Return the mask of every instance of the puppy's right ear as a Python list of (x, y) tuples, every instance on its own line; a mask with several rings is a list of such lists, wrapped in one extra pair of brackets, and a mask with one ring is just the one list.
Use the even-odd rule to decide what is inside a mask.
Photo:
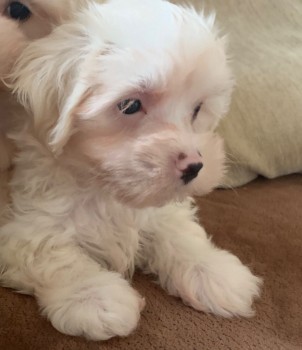
[(58, 155), (61, 154), (65, 146), (72, 135), (76, 132), (75, 123), (75, 119), (78, 112), (81, 108), (85, 102), (91, 95), (91, 91), (88, 87), (84, 82), (78, 82), (75, 86), (71, 94), (66, 100), (63, 107), (59, 114), (59, 117), (54, 127), (51, 131), (49, 135), (49, 143), (50, 147), (54, 154)]
[(90, 89), (86, 79), (82, 75), (82, 71), (85, 71), (85, 63), (87, 47), (88, 39), (77, 33), (78, 28), (76, 24), (66, 24), (56, 29), (48, 36), (31, 43), (26, 47), (17, 62), (9, 79), (9, 85), (13, 90), (21, 104), (28, 110), (31, 117), (31, 124), (36, 136), (55, 153), (60, 153), (71, 135), (74, 131), (73, 126), (74, 115), (77, 109), (83, 102), (88, 97)]
[[(92, 68), (102, 66), (99, 60), (96, 65), (94, 60), (107, 50), (108, 45), (100, 36), (95, 34), (96, 30), (99, 26), (100, 17), (96, 15), (90, 22), (86, 24), (87, 16), (83, 16), (86, 10), (84, 8), (75, 15), (74, 20), (61, 25), (54, 29), (48, 36), (30, 43), (25, 49), (19, 59), (10, 77), (10, 85), (20, 101), (28, 110), (32, 118), (32, 125), (36, 137), (51, 150), (57, 154), (61, 152), (71, 136), (75, 131), (75, 118), (85, 102), (91, 96), (92, 86), (100, 84), (94, 79), (95, 73)], [(93, 10), (96, 5), (92, 4), (89, 7), (89, 14), (98, 12)]]

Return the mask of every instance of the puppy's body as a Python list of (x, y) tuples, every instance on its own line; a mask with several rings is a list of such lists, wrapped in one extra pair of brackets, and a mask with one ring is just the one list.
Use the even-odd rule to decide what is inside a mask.
[[(250, 316), (252, 299), (258, 294), (258, 280), (236, 257), (225, 251), (216, 248), (196, 221), (193, 202), (189, 199), (180, 203), (172, 203), (159, 208), (133, 209), (122, 204), (106, 193), (83, 171), (85, 178), (80, 179), (47, 155), (47, 151), (22, 143), (23, 150), (16, 165), (16, 172), (12, 184), (14, 203), (14, 220), (1, 229), (0, 244), (0, 262), (3, 269), (1, 279), (3, 285), (36, 296), (44, 314), (49, 318), (55, 328), (66, 334), (81, 335), (94, 340), (103, 340), (111, 337), (128, 335), (137, 325), (144, 301), (124, 278), (131, 278), (135, 268), (157, 275), (161, 286), (170, 294), (181, 298), (187, 304), (198, 310), (215, 313), (226, 317), (234, 315)], [(209, 139), (210, 149), (218, 141)], [(34, 159), (29, 165), (27, 159)]]
[(156, 274), (162, 287), (196, 309), (227, 316), (252, 314), (251, 303), (259, 291), (259, 280), (230, 253), (216, 248), (196, 221), (193, 203), (189, 196), (198, 188), (200, 193), (206, 193), (219, 183), (223, 168), (222, 144), (212, 131), (228, 106), (232, 82), (221, 40), (212, 32), (213, 20), (188, 9), (177, 7), (160, 0), (113, 0), (102, 6), (90, 6), (73, 20), (57, 29), (48, 37), (30, 45), (25, 51), (13, 75), (15, 90), (33, 112), (32, 127), (15, 138), (21, 151), (16, 160), (15, 174), (12, 182), (13, 218), (0, 231), (0, 264), (2, 268), (1, 280), (4, 285), (35, 295), (44, 313), (59, 331), (73, 335), (83, 335), (91, 339), (99, 340), (128, 335), (137, 325), (144, 301), (124, 278), (130, 278), (137, 267), (148, 273)]

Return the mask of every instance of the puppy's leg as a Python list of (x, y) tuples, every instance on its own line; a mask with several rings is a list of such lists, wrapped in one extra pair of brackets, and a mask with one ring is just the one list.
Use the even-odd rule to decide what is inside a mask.
[(104, 269), (88, 256), (77, 246), (71, 241), (65, 241), (62, 245), (62, 237), (57, 237), (39, 239), (33, 236), (31, 240), (9, 238), (5, 240), (2, 234), (0, 240), (0, 282), (9, 287), (20, 289), (26, 293), (30, 293), (35, 295), (44, 314), (51, 322), (54, 327), (61, 332), (69, 335), (82, 336), (94, 340), (104, 340), (116, 336), (126, 336), (135, 329), (139, 320), (140, 312), (144, 305), (144, 301), (134, 289), (118, 273), (110, 272)]
[(259, 289), (260, 279), (254, 276), (247, 267), (242, 264), (238, 258), (226, 251), (216, 248), (204, 231), (194, 219), (194, 210), (189, 202), (182, 204), (170, 205), (154, 211), (143, 224), (143, 229), (140, 235), (141, 248), (137, 260), (137, 265), (147, 273), (152, 273), (158, 275), (160, 284), (169, 294), (180, 297), (187, 304), (198, 310), (210, 312), (227, 317), (232, 315), (251, 316), (253, 312), (251, 306), (254, 298), (259, 295)]

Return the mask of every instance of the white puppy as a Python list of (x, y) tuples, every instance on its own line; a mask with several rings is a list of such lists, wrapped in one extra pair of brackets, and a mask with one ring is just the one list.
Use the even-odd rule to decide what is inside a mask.
[(197, 184), (200, 192), (206, 193), (216, 184), (222, 173), (222, 144), (211, 132), (228, 107), (232, 83), (222, 40), (217, 37), (213, 27), (214, 19), (188, 8), (178, 7), (162, 0), (112, 0), (103, 5), (92, 5), (77, 14), (74, 20), (57, 28), (50, 36), (30, 44), (23, 53), (13, 75), (14, 90), (33, 113), (32, 125), (26, 132), (15, 137), (22, 151), (16, 161), (15, 175), (12, 182), (13, 210), (11, 221), (0, 230), (0, 249), (1, 281), (4, 285), (35, 296), (43, 311), (55, 328), (64, 333), (99, 340), (128, 335), (137, 326), (144, 301), (125, 278), (130, 278), (136, 268), (157, 275), (160, 284), (169, 294), (177, 296), (196, 309), (228, 317), (234, 315), (250, 316), (252, 300), (259, 294), (259, 280), (232, 253), (216, 248), (196, 219), (192, 200), (188, 198)]
[(9, 167), (13, 150), (12, 145), (6, 137), (8, 132), (15, 128), (20, 126), (27, 117), (23, 110), (13, 100), (1, 80), (10, 72), (11, 68), (22, 51), (29, 41), (42, 37), (50, 33), (52, 28), (62, 22), (62, 20), (68, 18), (70, 14), (76, 8), (85, 2), (85, 0), (54, 0), (50, 1), (42, 0), (24, 0), (18, 1), (4, 0), (0, 0), (0, 103), (0, 171), (5, 170)]

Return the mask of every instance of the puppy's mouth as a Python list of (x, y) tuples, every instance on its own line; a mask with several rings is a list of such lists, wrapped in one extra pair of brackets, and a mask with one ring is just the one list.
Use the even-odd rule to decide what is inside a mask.
[(166, 205), (172, 201), (177, 201), (181, 202), (187, 197), (188, 193), (184, 191), (178, 191), (173, 193), (166, 191), (165, 192), (161, 191), (157, 193), (151, 194), (147, 194), (141, 193), (141, 195), (133, 194), (127, 192), (121, 191), (117, 192), (115, 196), (118, 201), (123, 204), (135, 209), (142, 209), (150, 207), (160, 208)]
[(190, 185), (193, 184), (203, 166), (202, 163), (194, 163), (181, 171), (177, 170), (176, 173), (174, 168), (161, 169), (150, 165), (143, 170), (141, 169), (136, 172), (132, 169), (111, 169), (111, 171), (102, 171), (100, 178), (100, 186), (105, 189), (107, 193), (114, 196), (117, 200), (123, 204), (133, 208), (161, 207), (172, 201), (183, 201), (187, 196), (192, 194), (192, 189)]
[(203, 166), (203, 158), (192, 143), (187, 147), (185, 140), (179, 141), (178, 135), (173, 133), (169, 137), (163, 130), (160, 134), (152, 134), (147, 137), (142, 136), (135, 139), (116, 146), (98, 153), (98, 159), (94, 159), (98, 169), (97, 176), (99, 180), (99, 184), (105, 192), (112, 196), (122, 203), (132, 207), (159, 207), (163, 206), (169, 202), (177, 200), (182, 200), (193, 192), (192, 185), (202, 170)]

